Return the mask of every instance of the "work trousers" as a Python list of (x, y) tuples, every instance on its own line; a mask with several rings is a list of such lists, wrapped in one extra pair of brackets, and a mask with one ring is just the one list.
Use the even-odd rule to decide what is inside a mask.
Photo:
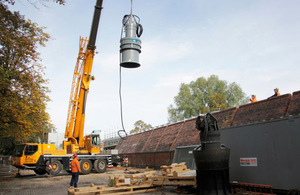
[(72, 172), (72, 177), (70, 182), (70, 186), (75, 186), (73, 187), (77, 188), (77, 185), (79, 177), (79, 173), (77, 172)]

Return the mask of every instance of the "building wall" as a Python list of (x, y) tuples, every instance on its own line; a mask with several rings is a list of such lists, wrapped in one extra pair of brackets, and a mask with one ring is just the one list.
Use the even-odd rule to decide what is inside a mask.
[(294, 92), (292, 97), (291, 100), (289, 107), (287, 111), (287, 116), (290, 115), (294, 115), (292, 116), (299, 115), (300, 111), (300, 91), (296, 91), (298, 92)]
[(172, 151), (168, 151), (163, 152), (151, 152), (141, 153), (121, 154), (120, 157), (122, 158), (126, 157), (130, 160), (128, 160), (128, 164), (129, 166), (138, 167), (153, 167), (158, 168), (162, 165), (169, 165), (172, 163), (174, 155), (174, 152)]
[[(118, 144), (117, 148), (121, 155), (128, 155), (129, 161), (131, 161), (133, 165), (140, 165), (153, 166), (151, 165), (159, 166), (171, 160), (169, 155), (174, 152), (175, 148), (179, 146), (195, 145), (200, 144), (199, 133), (195, 126), (196, 118), (192, 118), (184, 121), (164, 126), (145, 132), (129, 136)], [(217, 118), (220, 129), (248, 124), (252, 124), (267, 121), (271, 121), (282, 118), (287, 117), (291, 115), (295, 116), (300, 114), (300, 90), (291, 94), (286, 94), (270, 99), (268, 99), (244, 105), (213, 113), (213, 115)]]
[[(221, 135), (221, 143), (225, 144), (230, 150), (230, 161), (229, 165), (230, 169), (230, 180), (247, 183), (253, 183), (271, 185), (276, 189), (300, 189), (300, 168), (299, 164), (300, 160), (300, 140), (300, 115), (296, 116), (291, 116), (280, 119), (269, 121), (231, 127), (223, 129)], [(249, 158), (253, 159), (257, 162), (249, 165), (242, 164), (240, 159), (245, 159)]]
[(234, 118), (232, 122), (231, 126), (235, 126), (243, 124), (249, 124), (262, 121), (267, 121), (284, 117), (286, 116), (288, 107), (290, 103), (291, 98), (291, 94), (287, 94), (271, 99), (269, 99), (253, 103), (240, 106), (237, 110)]

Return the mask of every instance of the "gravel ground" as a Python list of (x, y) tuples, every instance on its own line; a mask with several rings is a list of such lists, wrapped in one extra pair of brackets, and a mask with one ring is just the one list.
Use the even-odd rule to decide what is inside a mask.
[[(0, 165), (0, 195), (38, 195), (42, 194), (47, 195), (63, 195), (67, 194), (68, 189), (71, 175), (63, 172), (57, 176), (46, 175), (40, 176), (35, 174), (33, 171), (23, 170), (20, 171), (21, 176), (16, 177), (17, 169), (13, 168), (12, 169), (11, 173), (9, 173), (9, 166)], [(78, 187), (84, 187), (92, 185), (90, 184), (101, 185), (108, 185), (108, 180), (110, 175), (120, 175), (124, 173), (124, 169), (120, 168), (113, 168), (109, 169), (108, 168), (106, 173), (91, 173), (87, 175), (80, 175), (79, 178)], [(159, 190), (155, 192), (150, 192), (145, 194), (161, 195), (160, 194), (172, 195), (177, 194), (175, 191), (177, 187), (166, 187), (162, 190)], [(191, 193), (186, 191), (185, 193)]]

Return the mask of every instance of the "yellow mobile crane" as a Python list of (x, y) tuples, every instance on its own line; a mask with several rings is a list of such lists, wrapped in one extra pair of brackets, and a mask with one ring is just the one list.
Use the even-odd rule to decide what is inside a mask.
[(84, 132), (85, 113), (87, 97), (89, 90), (89, 85), (91, 80), (94, 80), (94, 76), (91, 75), (92, 68), (95, 50), (95, 44), (98, 26), (100, 18), (101, 8), (102, 4), (102, 0), (98, 0), (95, 9), (94, 16), (89, 40), (80, 37), (79, 52), (74, 72), (71, 91), (70, 98), (67, 120), (65, 135), (66, 141), (63, 142), (63, 146), (67, 151), (68, 154), (78, 153), (79, 154), (87, 154), (100, 153), (100, 139), (99, 134), (91, 135), (84, 137), (83, 138)]
[(74, 72), (67, 121), (65, 135), (66, 141), (63, 142), (63, 150), (56, 150), (54, 144), (47, 144), (27, 143), (19, 145), (15, 148), (14, 154), (12, 158), (12, 165), (20, 169), (32, 169), (38, 174), (50, 173), (56, 175), (63, 169), (70, 172), (70, 160), (73, 154), (77, 152), (82, 173), (87, 174), (94, 168), (98, 172), (105, 172), (107, 166), (111, 161), (111, 155), (100, 155), (100, 132), (93, 131), (91, 135), (84, 136), (84, 125), (86, 104), (90, 81), (95, 79), (91, 74), (91, 73), (95, 51), (95, 45), (97, 33), (102, 7), (103, 0), (97, 0), (95, 8), (91, 30), (89, 40), (80, 37), (79, 52)]

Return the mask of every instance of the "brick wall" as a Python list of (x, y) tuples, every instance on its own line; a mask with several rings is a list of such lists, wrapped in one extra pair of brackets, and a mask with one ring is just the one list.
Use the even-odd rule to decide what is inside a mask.
[(181, 129), (178, 134), (178, 135), (174, 141), (172, 146), (169, 151), (173, 151), (177, 148), (176, 147), (180, 146), (193, 145), (200, 144), (199, 132), (196, 128), (196, 119), (194, 118), (195, 119), (191, 119), (184, 122)]
[(118, 149), (119, 153), (132, 153), (134, 152), (139, 139), (142, 134), (143, 133), (140, 133), (138, 134), (127, 136), (127, 138), (123, 140), (117, 145), (116, 149)]
[(296, 91), (298, 92), (294, 92), (292, 97), (291, 100), (287, 113), (287, 116), (292, 115), (299, 115), (300, 113), (300, 91)]
[(155, 161), (154, 167), (160, 167), (162, 165), (169, 165), (171, 164), (173, 160), (174, 152), (155, 152), (153, 157)]
[(172, 163), (174, 155), (174, 152), (170, 151), (172, 152), (160, 152), (142, 153), (123, 154), (119, 155), (122, 157), (120, 158), (128, 157), (128, 164), (129, 166), (138, 167), (159, 167), (162, 165), (169, 165)]
[[(158, 167), (167, 163), (173, 159), (174, 151), (178, 146), (195, 145), (200, 144), (199, 133), (195, 126), (196, 118), (162, 127), (149, 131), (129, 136), (118, 144), (117, 149), (119, 150), (119, 154), (128, 156), (130, 160), (130, 165), (135, 166), (141, 165)], [(291, 115), (300, 115), (300, 91), (298, 91), (293, 93), (293, 95), (289, 94), (282, 95), (278, 97), (244, 105), (213, 113), (213, 115), (217, 118), (220, 129), (221, 128), (245, 124), (267, 121), (284, 117)]]
[(240, 106), (237, 110), (233, 120), (232, 125), (233, 126), (258, 122), (281, 118), (285, 116), (287, 110), (291, 99), (291, 95), (289, 94), (285, 94), (287, 95), (281, 95), (281, 96), (270, 99), (265, 100)]
[(151, 136), (146, 143), (142, 152), (152, 152), (156, 151), (156, 149), (158, 145), (160, 142), (162, 136), (163, 136), (165, 129), (166, 129), (169, 127), (167, 126), (163, 127), (161, 127), (157, 129), (153, 130), (153, 132)]
[(154, 167), (154, 164), (155, 158), (153, 154), (154, 153), (135, 153), (131, 154), (126, 154), (127, 158), (128, 156), (129, 166), (140, 167), (144, 167), (149, 166)]
[(121, 140), (116, 147), (117, 150), (118, 148), (118, 152), (121, 154), (126, 152), (125, 151), (126, 147), (124, 147), (128, 144), (127, 143), (128, 138), (124, 140)]
[(238, 109), (238, 107), (235, 107), (228, 109), (214, 113), (213, 114), (214, 117), (218, 120), (218, 124), (219, 128), (221, 128), (230, 127), (232, 124), (232, 122)]
[(184, 122), (182, 123), (178, 123), (171, 125), (167, 126), (163, 135), (162, 136), (160, 141), (155, 151), (155, 152), (160, 151), (169, 151), (174, 141), (175, 140), (176, 140), (178, 133), (182, 128), (184, 124)]
[(148, 140), (151, 136), (153, 132), (154, 131), (145, 131), (147, 132), (143, 132), (139, 139), (140, 140), (136, 140), (137, 142), (137, 144), (135, 148), (134, 153), (142, 152)]

